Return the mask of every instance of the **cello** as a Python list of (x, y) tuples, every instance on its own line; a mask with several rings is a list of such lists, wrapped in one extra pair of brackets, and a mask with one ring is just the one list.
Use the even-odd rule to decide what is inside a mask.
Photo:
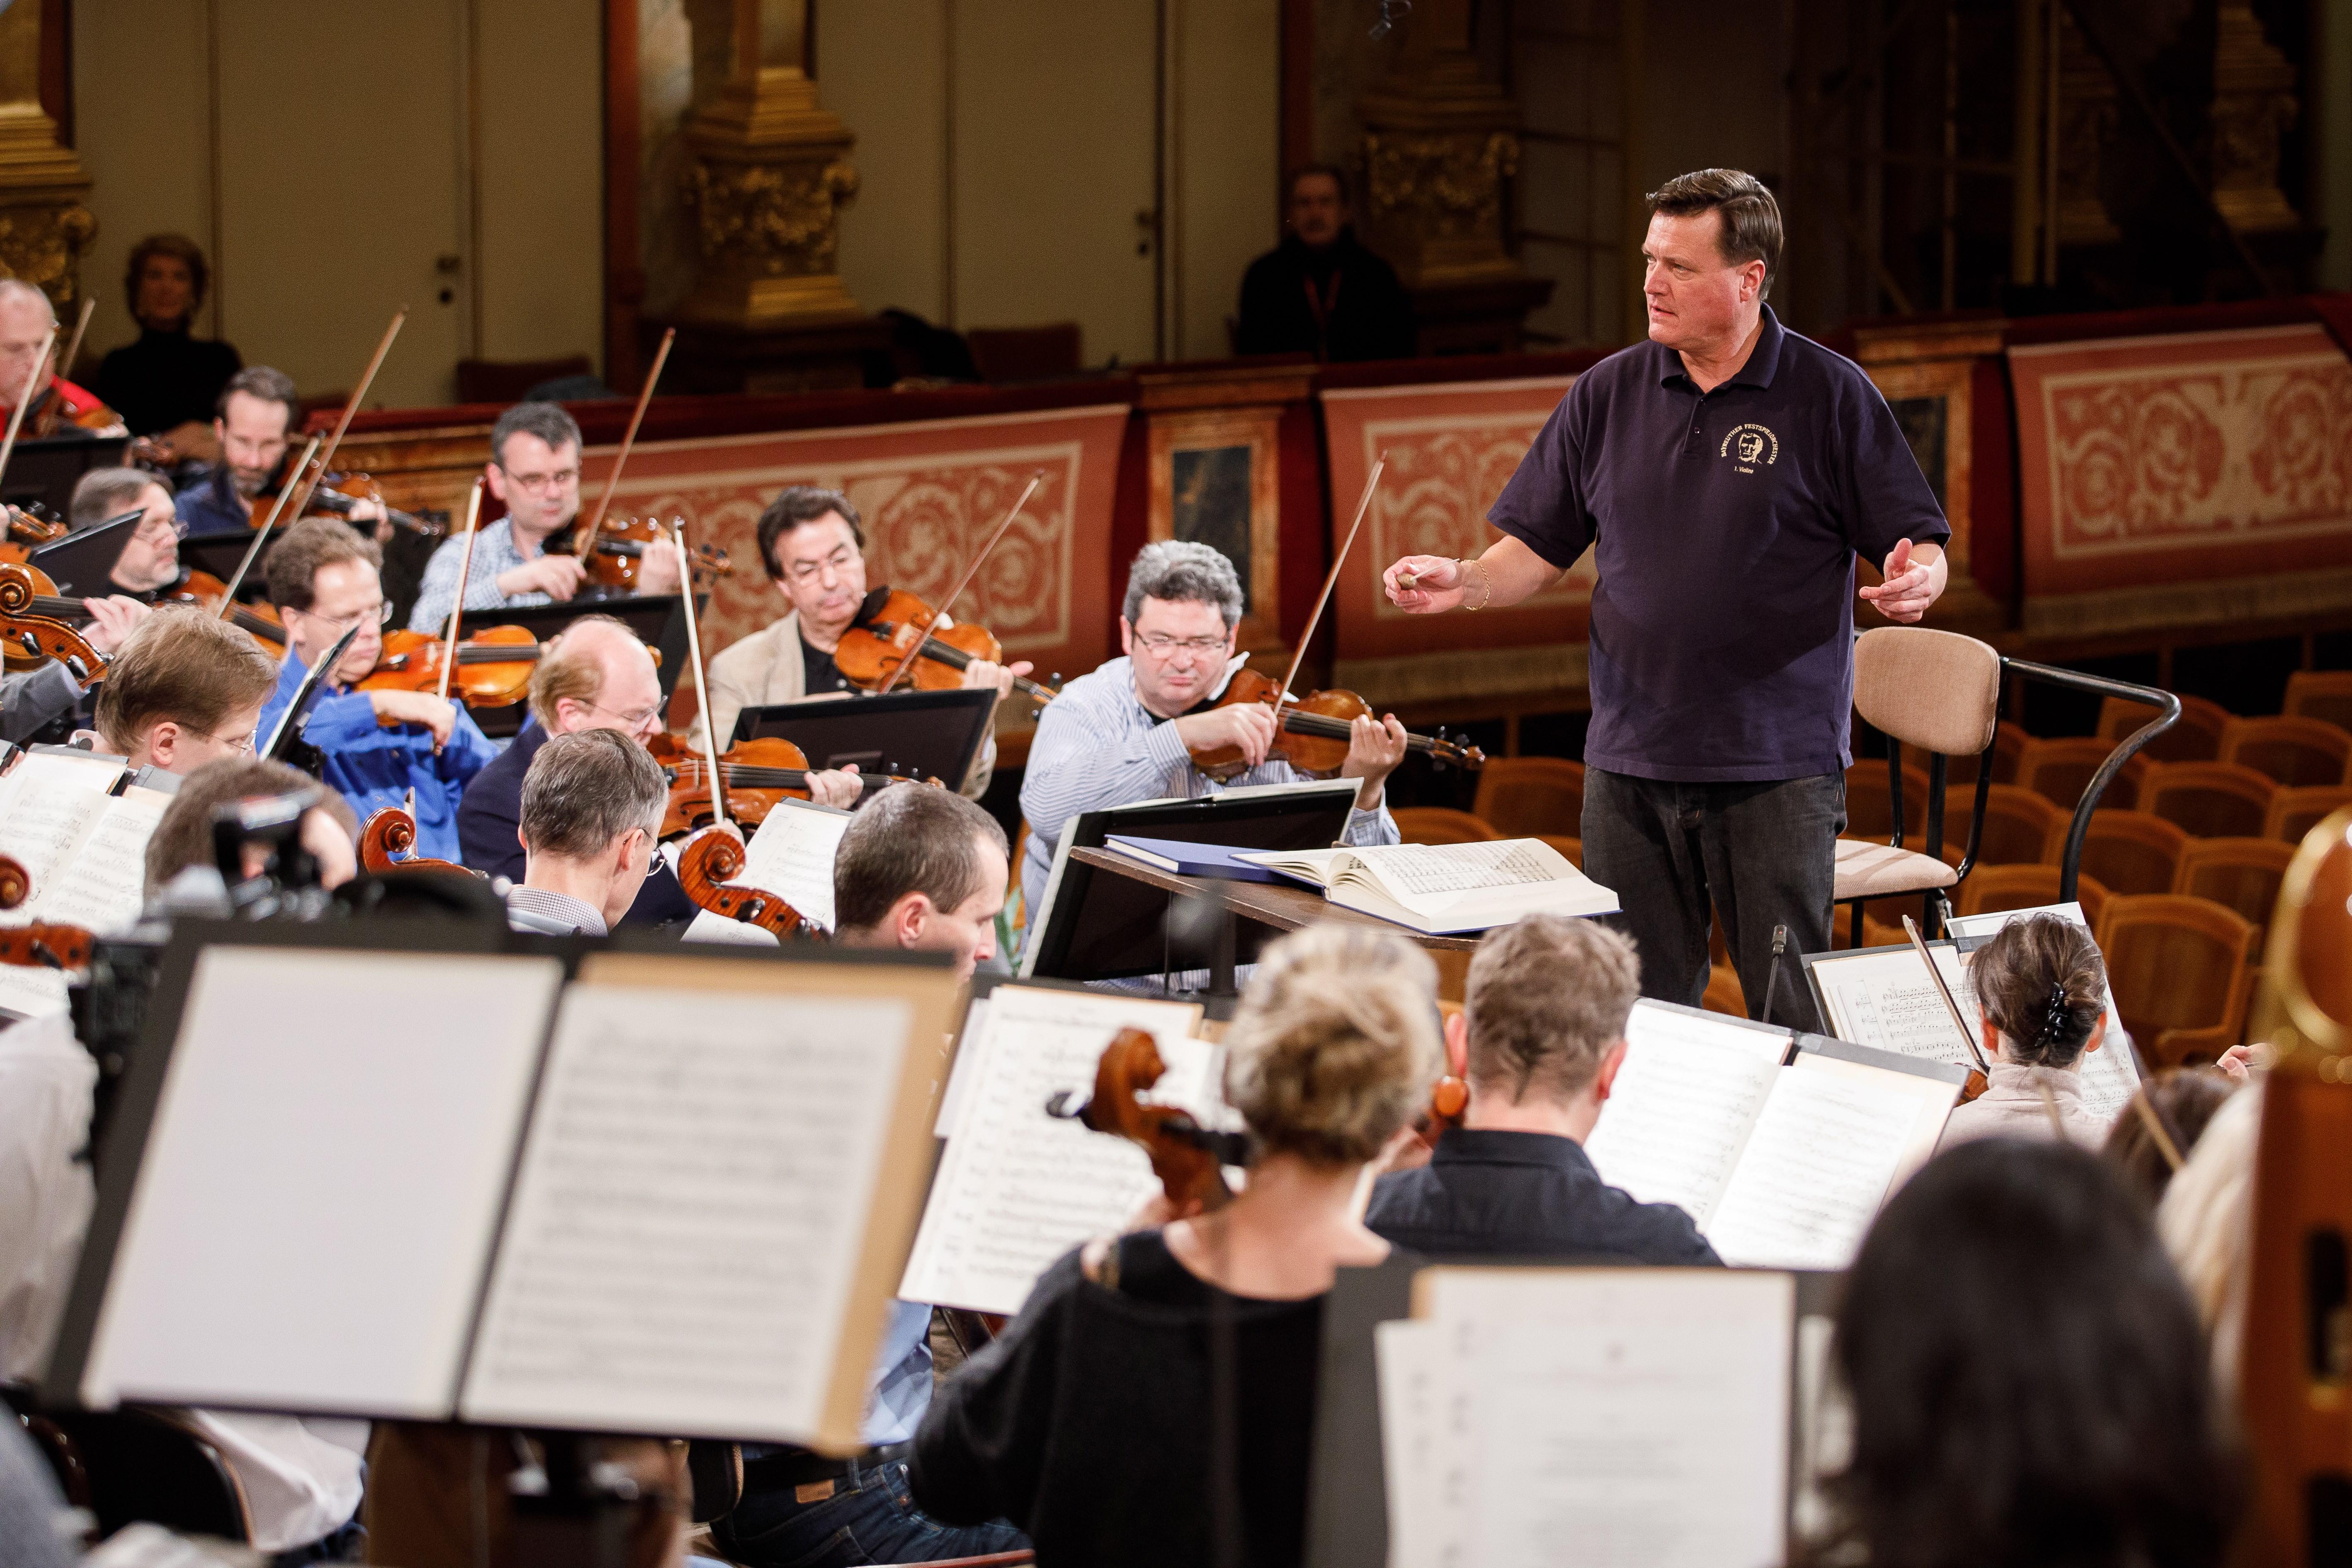
[(1074, 1106), (1070, 1090), (1055, 1093), (1045, 1107), (1048, 1116), (1076, 1121), (1091, 1131), (1125, 1138), (1144, 1148), (1169, 1204), (1179, 1215), (1216, 1211), (1232, 1201), (1233, 1194), (1223, 1176), (1224, 1165), (1246, 1165), (1250, 1150), (1247, 1135), (1203, 1129), (1187, 1110), (1144, 1102), (1137, 1097), (1161, 1079), (1166, 1067), (1150, 1033), (1127, 1027), (1117, 1034), (1099, 1058), (1091, 1097)]
[(449, 871), (486, 880), (485, 873), (452, 861), (414, 855), (416, 829), (414, 816), (408, 809), (393, 805), (372, 813), (362, 826), (357, 847), (361, 868), (371, 873), (421, 871)]
[(779, 895), (730, 880), (742, 874), (746, 863), (747, 848), (732, 830), (715, 825), (694, 833), (680, 848), (675, 870), (687, 897), (699, 908), (768, 931), (782, 942), (798, 939), (817, 942), (830, 940), (824, 929), (808, 921)]

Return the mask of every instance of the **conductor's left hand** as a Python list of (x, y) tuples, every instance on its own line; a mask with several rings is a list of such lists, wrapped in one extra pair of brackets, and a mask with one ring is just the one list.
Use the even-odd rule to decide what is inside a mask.
[(1887, 556), (1881, 571), (1885, 580), (1878, 587), (1861, 587), (1857, 595), (1871, 604), (1891, 621), (1906, 624), (1919, 622), (1936, 596), (1934, 563), (1914, 560), (1914, 543), (1907, 539), (1900, 541)]

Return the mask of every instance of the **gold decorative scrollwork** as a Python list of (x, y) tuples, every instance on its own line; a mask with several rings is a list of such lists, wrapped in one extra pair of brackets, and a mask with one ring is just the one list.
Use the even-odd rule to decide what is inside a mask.
[(98, 231), (96, 217), (77, 201), (62, 205), (0, 207), (0, 273), (41, 288), (61, 313), (79, 303), (78, 263)]
[(1362, 142), (1369, 203), (1380, 222), (1407, 221), (1426, 236), (1467, 239), (1498, 230), (1504, 182), (1515, 174), (1519, 153), (1519, 139), (1509, 131), (1473, 131), (1447, 132), (1378, 132), (1366, 133)]
[(858, 190), (858, 174), (845, 159), (835, 158), (821, 165), (697, 161), (683, 176), (683, 203), (694, 216), (700, 252), (707, 260), (726, 262), (760, 277), (800, 277), (830, 274), (835, 270), (838, 207)]

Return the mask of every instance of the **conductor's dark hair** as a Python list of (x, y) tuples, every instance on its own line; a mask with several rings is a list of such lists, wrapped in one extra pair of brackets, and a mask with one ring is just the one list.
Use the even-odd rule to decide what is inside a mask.
[(1827, 1485), (1837, 1523), (1830, 1538), (1811, 1544), (1805, 1562), (1868, 1563), (1868, 1568), (2216, 1568), (2223, 1563), (2244, 1490), (2228, 1444), (2195, 1310), (2139, 1199), (2097, 1155), (2063, 1143), (1991, 1139), (1969, 1142), (1930, 1162), (1882, 1211), (1848, 1273), (1832, 1352), (1853, 1405), (1851, 1460)]
[(285, 408), (288, 429), (292, 427), (298, 399), (296, 384), (286, 373), (267, 365), (253, 365), (238, 370), (224, 385), (215, 402), (216, 415), (225, 421), (232, 394), (241, 394), (261, 400), (278, 403)]
[(1286, 198), (1296, 195), (1297, 185), (1302, 180), (1313, 176), (1328, 177), (1334, 184), (1342, 206), (1350, 205), (1350, 186), (1347, 173), (1337, 164), (1318, 162), (1302, 164), (1292, 171), (1284, 187)]
[(132, 316), (137, 319), (139, 287), (148, 261), (158, 255), (180, 260), (188, 271), (192, 285), (187, 314), (178, 323), (157, 323), (164, 326), (185, 325), (201, 308), (208, 289), (209, 268), (202, 248), (192, 239), (178, 233), (161, 233), (147, 237), (132, 247), (127, 260), (125, 279), (126, 299)]
[(1672, 216), (1692, 216), (1712, 209), (1720, 215), (1718, 248), (1724, 261), (1734, 266), (1759, 259), (1765, 263), (1765, 274), (1758, 298), (1767, 300), (1779, 268), (1783, 245), (1783, 221), (1771, 190), (1753, 175), (1738, 170), (1710, 168), (1678, 175), (1644, 197), (1654, 212)]
[(520, 402), (501, 414), (492, 428), (490, 442), (492, 458), (503, 469), (507, 440), (518, 434), (532, 434), (551, 448), (559, 448), (568, 443), (577, 447), (582, 442), (582, 431), (573, 417), (557, 404), (546, 402)]
[(828, 515), (838, 514), (850, 529), (856, 546), (862, 552), (866, 544), (859, 510), (843, 492), (814, 486), (796, 485), (786, 487), (762, 513), (757, 523), (757, 542), (761, 563), (771, 578), (781, 580), (774, 552), (777, 542), (803, 526), (818, 522)]
[(909, 782), (881, 790), (856, 814), (837, 846), (834, 879), (836, 931), (863, 931), (877, 926), (901, 897), (920, 892), (940, 911), (953, 910), (980, 891), (989, 872), (975, 847), (984, 841), (1010, 858), (1004, 829), (986, 812), (954, 791)]

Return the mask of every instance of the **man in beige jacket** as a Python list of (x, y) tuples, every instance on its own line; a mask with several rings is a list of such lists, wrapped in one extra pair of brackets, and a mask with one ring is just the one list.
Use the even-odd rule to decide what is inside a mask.
[[(730, 742), (740, 710), (799, 701), (813, 697), (857, 694), (835, 664), (833, 656), (868, 594), (861, 520), (855, 504), (838, 491), (808, 486), (788, 486), (762, 514), (757, 529), (762, 564), (790, 609), (779, 620), (730, 646), (709, 660), (707, 712), (721, 747)], [(1029, 673), (1026, 660), (1006, 665), (974, 659), (962, 673), (965, 689), (994, 689), (1001, 701), (1016, 677)], [(961, 794), (976, 799), (987, 789), (997, 751), (992, 731), (961, 785)], [(692, 736), (700, 744), (702, 718), (698, 718)]]

